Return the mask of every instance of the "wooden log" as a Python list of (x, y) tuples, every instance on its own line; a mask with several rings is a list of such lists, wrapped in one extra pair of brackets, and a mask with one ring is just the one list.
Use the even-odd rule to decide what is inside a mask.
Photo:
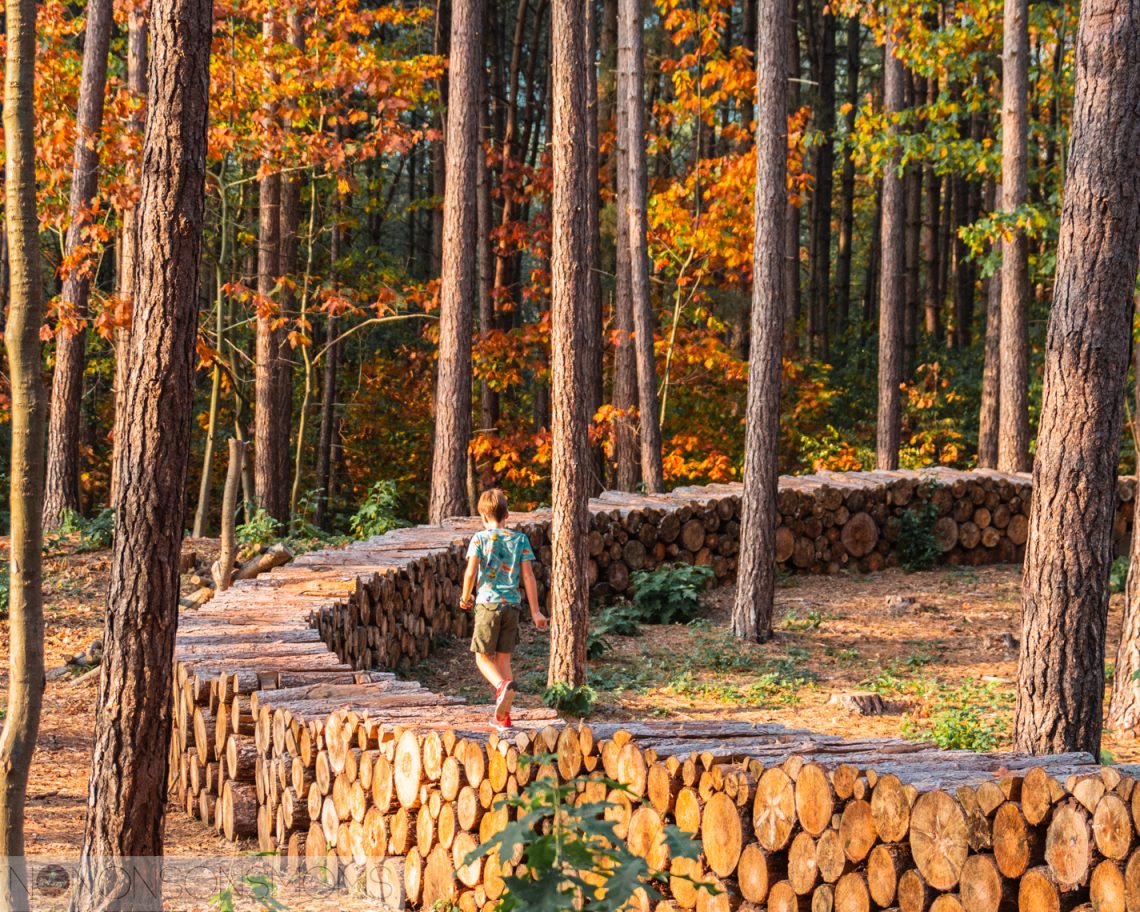
[(819, 882), (820, 877), (816, 855), (815, 841), (808, 833), (800, 831), (793, 839), (787, 855), (787, 878), (798, 895), (808, 895), (812, 893)]
[(222, 792), (220, 817), (222, 824), (222, 831), (227, 839), (232, 841), (257, 835), (257, 824), (258, 804), (256, 790), (252, 785), (227, 780)]
[(935, 894), (918, 870), (913, 868), (906, 871), (899, 877), (897, 889), (897, 899), (900, 912), (925, 912), (929, 909)]
[[(756, 837), (762, 847), (769, 852), (781, 851), (788, 846), (797, 817), (795, 785), (782, 769), (774, 767), (764, 771), (757, 785), (753, 808), (753, 826)], [(678, 794), (678, 825), (680, 825), (679, 811), (681, 798)]]
[(1016, 900), (1016, 893), (1013, 886), (1013, 882), (1003, 877), (993, 856), (989, 854), (978, 854), (969, 856), (963, 866), (958, 894), (964, 912), (998, 912), (1002, 910), (1011, 909)]
[(1127, 892), (1124, 876), (1117, 862), (1111, 859), (1104, 859), (1093, 869), (1089, 884), (1089, 899), (1096, 912), (1126, 912), (1126, 904)]
[(906, 838), (910, 824), (910, 800), (906, 790), (897, 775), (888, 774), (879, 778), (872, 792), (871, 809), (875, 830), (884, 842), (895, 843), (901, 842)]
[(797, 819), (804, 830), (813, 836), (819, 836), (830, 823), (835, 807), (834, 790), (826, 770), (817, 764), (809, 763), (801, 768), (795, 783), (795, 806)]
[(1075, 801), (1069, 800), (1055, 807), (1047, 830), (1045, 842), (1045, 862), (1059, 885), (1068, 888), (1084, 884), (1088, 878), (1092, 856), (1092, 836), (1087, 812)]
[(834, 893), (834, 912), (870, 912), (871, 904), (866, 880), (863, 874), (858, 872), (849, 872), (841, 877), (835, 884)]
[(1117, 795), (1111, 792), (1104, 795), (1096, 805), (1092, 825), (1092, 829), (1098, 851), (1107, 858), (1119, 861), (1127, 860), (1133, 841), (1133, 826), (1128, 805)]
[(909, 849), (905, 846), (894, 844), (880, 844), (873, 848), (867, 857), (866, 874), (869, 895), (877, 906), (884, 908), (895, 905), (899, 879), (911, 862)]
[(851, 870), (851, 863), (844, 852), (841, 839), (838, 830), (834, 828), (827, 828), (816, 841), (816, 857), (820, 875), (826, 883), (835, 883), (842, 876)]
[(843, 811), (839, 828), (840, 841), (845, 855), (853, 863), (858, 864), (866, 858), (878, 838), (870, 804), (867, 800), (853, 800), (848, 802)]
[(1018, 879), (1031, 867), (1043, 862), (1044, 843), (1037, 829), (1029, 825), (1019, 803), (1010, 800), (999, 807), (993, 821), (993, 854), (999, 870), (1004, 877)]
[(734, 872), (744, 846), (744, 824), (740, 807), (722, 791), (712, 795), (705, 807), (701, 826), (702, 848), (710, 870), (720, 877), (727, 877)]
[(939, 789), (919, 795), (912, 809), (910, 825), (910, 847), (915, 864), (926, 882), (936, 890), (952, 890), (957, 884), (968, 853), (968, 848), (965, 816), (959, 804), (945, 791)]
[[(759, 843), (751, 842), (743, 849), (737, 869), (737, 878), (742, 896), (746, 901), (759, 904), (765, 902), (771, 885), (779, 879), (781, 872), (777, 857), (766, 851)], [(811, 863), (814, 869), (814, 857)], [(789, 874), (791, 866), (789, 859)]]

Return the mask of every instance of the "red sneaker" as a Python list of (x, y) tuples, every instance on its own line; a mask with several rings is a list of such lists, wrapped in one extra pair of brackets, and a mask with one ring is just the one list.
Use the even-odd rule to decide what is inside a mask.
[(504, 679), (496, 690), (494, 715), (497, 721), (503, 719), (504, 717), (509, 718), (510, 711), (516, 691), (516, 688), (512, 680)]
[(512, 731), (512, 725), (511, 716), (508, 714), (503, 718), (496, 717), (495, 722), (496, 731), (499, 735), (503, 735)]

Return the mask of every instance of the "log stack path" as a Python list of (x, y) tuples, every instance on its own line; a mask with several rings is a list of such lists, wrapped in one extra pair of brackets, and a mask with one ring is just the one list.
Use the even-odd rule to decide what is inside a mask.
[[(792, 912), (861, 912), (896, 907), (903, 912), (1066, 912), (1088, 902), (1096, 912), (1140, 911), (1140, 793), (1131, 777), (1081, 754), (1048, 758), (940, 751), (928, 745), (892, 740), (853, 741), (774, 726), (729, 721), (570, 725), (545, 710), (517, 710), (511, 737), (498, 738), (488, 724), (492, 709), (431, 692), (393, 672), (428, 657), (434, 637), (467, 635), (468, 616), (456, 608), (466, 543), (478, 521), (403, 529), (340, 549), (309, 553), (259, 579), (243, 581), (179, 620), (169, 783), (170, 802), (233, 840), (256, 839), (260, 851), (277, 853), (283, 869), (390, 899), (400, 890), (412, 907), (429, 909), (440, 898), (468, 911), (493, 908), (512, 860), (495, 858), (464, 867), (467, 852), (504, 826), (510, 812), (498, 802), (541, 776), (580, 778), (587, 800), (611, 799), (621, 836), (655, 868), (672, 871), (667, 901), (644, 908)], [(975, 564), (1021, 559), (1030, 499), (1029, 476), (927, 469), (920, 472), (828, 473), (781, 479), (778, 523), (781, 566), (801, 572), (872, 571), (898, 563), (900, 540), (928, 528), (945, 562)], [(678, 561), (712, 565), (718, 580), (735, 574), (740, 486), (715, 485), (650, 496), (610, 492), (591, 502), (591, 580), (600, 598), (626, 591), (632, 572)], [(540, 590), (547, 576), (549, 514), (541, 511), (512, 517), (535, 545)], [(703, 850), (696, 862), (668, 859), (660, 829), (667, 823), (691, 832)], [(1134, 483), (1120, 482), (1116, 534), (1122, 542), (1130, 532)], [(714, 884), (719, 892), (697, 890), (689, 878)], [(603, 778), (622, 782), (630, 791), (610, 791)]]

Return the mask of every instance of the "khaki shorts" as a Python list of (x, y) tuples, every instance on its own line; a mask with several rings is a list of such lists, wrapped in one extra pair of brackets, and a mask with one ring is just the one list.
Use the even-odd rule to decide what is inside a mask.
[(476, 604), (474, 611), (474, 627), (470, 650), (474, 653), (492, 654), (499, 653), (512, 653), (519, 643), (519, 606), (506, 603), (492, 603), (482, 602)]

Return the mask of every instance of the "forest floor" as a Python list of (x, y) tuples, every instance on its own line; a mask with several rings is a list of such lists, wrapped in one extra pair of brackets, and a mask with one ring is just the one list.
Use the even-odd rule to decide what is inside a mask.
[[(591, 682), (598, 693), (596, 719), (701, 719), (727, 717), (768, 721), (840, 735), (933, 738), (946, 746), (1007, 748), (1015, 682), (1019, 568), (1006, 566), (974, 569), (949, 568), (910, 574), (895, 570), (876, 575), (800, 576), (781, 579), (777, 594), (776, 637), (765, 645), (742, 645), (726, 629), (734, 591), (729, 586), (707, 593), (705, 616), (690, 625), (644, 626), (636, 637), (607, 637), (611, 648), (591, 666)], [(97, 674), (49, 681), (29, 791), (27, 823), (29, 855), (77, 857), (82, 840)], [(55, 670), (101, 635), (110, 551), (81, 552), (73, 539), (52, 542), (45, 556), (46, 665)], [(464, 641), (442, 642), (431, 660), (412, 672), (430, 688), (478, 699), (487, 697)], [(233, 846), (176, 810), (167, 816), (167, 847), (171, 856), (235, 856)], [(514, 666), (522, 705), (538, 705), (546, 677), (547, 639), (527, 623)], [(833, 692), (876, 691), (890, 704), (890, 715), (863, 717), (827, 703)], [(1109, 732), (1104, 749), (1118, 762), (1140, 760), (1140, 741)], [(1118, 636), (1122, 597), (1114, 595), (1110, 617), (1110, 656)], [(7, 625), (0, 636), (0, 684), (7, 684)], [(205, 540), (187, 543), (209, 558), (217, 543)]]

